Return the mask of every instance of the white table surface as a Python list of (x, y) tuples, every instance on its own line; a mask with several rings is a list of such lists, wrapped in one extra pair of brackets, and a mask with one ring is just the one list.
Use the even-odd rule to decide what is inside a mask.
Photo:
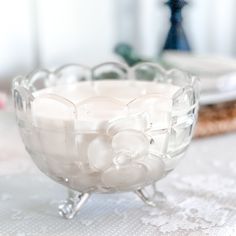
[(132, 193), (101, 195), (94, 195), (82, 209), (79, 215), (74, 220), (64, 220), (57, 215), (57, 204), (66, 197), (66, 189), (50, 180), (36, 170), (25, 150), (18, 134), (13, 114), (0, 111), (0, 236), (27, 236), (48, 235), (52, 236), (67, 235), (73, 236), (100, 235), (129, 235), (146, 236), (150, 235), (199, 236), (205, 235), (216, 236), (236, 236), (236, 133), (193, 141), (186, 156), (174, 172), (158, 183), (159, 188), (167, 197), (166, 202), (160, 203), (160, 207), (154, 208), (147, 207)]

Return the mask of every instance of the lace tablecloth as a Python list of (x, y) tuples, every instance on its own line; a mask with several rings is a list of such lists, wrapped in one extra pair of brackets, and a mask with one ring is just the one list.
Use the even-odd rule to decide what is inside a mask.
[(130, 235), (145, 235), (204, 236), (204, 235), (225, 236), (236, 235), (236, 134), (227, 135), (203, 139), (194, 140), (185, 158), (174, 172), (158, 183), (159, 188), (166, 196), (167, 200), (163, 202), (156, 208), (147, 207), (132, 193), (104, 195), (94, 195), (82, 209), (79, 215), (74, 220), (64, 220), (57, 215), (57, 204), (66, 197), (66, 189), (50, 180), (42, 174), (37, 171), (23, 147), (14, 120), (13, 114), (0, 112), (0, 236), (9, 236), (13, 235), (20, 236), (54, 235), (58, 236), (63, 235), (84, 235), (111, 235), (115, 236)]

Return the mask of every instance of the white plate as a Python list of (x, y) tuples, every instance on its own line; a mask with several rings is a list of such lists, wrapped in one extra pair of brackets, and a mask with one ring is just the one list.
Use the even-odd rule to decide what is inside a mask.
[(221, 92), (211, 93), (202, 93), (200, 96), (200, 104), (203, 105), (208, 105), (220, 103), (229, 101), (236, 100), (236, 90), (232, 91)]
[(236, 99), (236, 60), (232, 58), (227, 58), (215, 56), (193, 55), (195, 54), (179, 52), (169, 51), (163, 55), (163, 60), (172, 67), (175, 67), (188, 72), (198, 75), (200, 79), (201, 85), (201, 90), (200, 103), (203, 105), (214, 104), (229, 101)]

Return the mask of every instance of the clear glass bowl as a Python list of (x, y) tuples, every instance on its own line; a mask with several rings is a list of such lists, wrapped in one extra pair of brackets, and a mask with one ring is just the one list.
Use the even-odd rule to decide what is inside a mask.
[[(147, 186), (154, 186), (156, 182), (172, 171), (183, 156), (190, 143), (197, 118), (198, 104), (198, 80), (187, 73), (174, 69), (166, 71), (157, 64), (149, 63), (142, 63), (130, 68), (125, 65), (118, 63), (109, 62), (90, 68), (80, 65), (66, 65), (54, 71), (42, 70), (37, 71), (25, 77), (20, 76), (14, 79), (12, 89), (17, 120), (21, 136), (28, 152), (39, 169), (45, 174), (57, 182), (66, 186), (71, 190), (69, 198), (60, 208), (60, 214), (66, 218), (72, 218), (93, 192), (110, 193), (121, 191), (134, 191), (146, 203), (153, 206), (157, 205), (153, 196), (149, 196), (144, 190)], [(158, 191), (154, 190), (155, 195)]]

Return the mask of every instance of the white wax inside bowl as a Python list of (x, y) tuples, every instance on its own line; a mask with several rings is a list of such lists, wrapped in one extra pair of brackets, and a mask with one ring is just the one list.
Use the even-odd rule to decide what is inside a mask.
[[(74, 113), (72, 103), (75, 104), (78, 114), (78, 120), (77, 124), (82, 130), (91, 129), (97, 129), (102, 128), (104, 122), (116, 118), (125, 116), (127, 113), (126, 105), (138, 98), (138, 102), (135, 101), (130, 105), (131, 109), (134, 105), (134, 112), (138, 112), (142, 105), (143, 107), (150, 105), (150, 113), (152, 109), (160, 111), (157, 118), (160, 118), (160, 112), (170, 103), (173, 95), (180, 87), (174, 85), (142, 81), (103, 80), (94, 82), (84, 81), (69, 85), (62, 85), (41, 90), (34, 93), (35, 98), (41, 98), (35, 100), (32, 106), (32, 110), (35, 118), (34, 120), (36, 125), (44, 128), (55, 129), (67, 127), (71, 127), (73, 121)], [(67, 104), (63, 103), (60, 99), (53, 98), (53, 95), (60, 96), (69, 101)], [(161, 97), (156, 99), (151, 99), (151, 95)], [(141, 98), (146, 95), (150, 97), (146, 103), (147, 98)], [(158, 123), (163, 123), (164, 119), (161, 118)], [(44, 97), (46, 95), (51, 95)]]
[[(94, 176), (90, 179), (99, 178), (94, 182), (94, 188), (111, 188), (126, 189), (131, 185), (137, 185), (139, 182), (143, 184), (145, 180), (149, 181), (162, 175), (165, 167), (160, 158), (155, 158), (150, 159), (150, 155), (161, 155), (166, 151), (168, 135), (167, 134), (171, 121), (172, 98), (179, 88), (178, 86), (146, 81), (103, 80), (94, 82), (87, 81), (79, 82), (69, 85), (62, 85), (41, 90), (34, 93), (35, 100), (32, 105), (32, 112), (33, 126), (35, 126), (34, 134), (38, 139), (40, 152), (49, 160), (57, 160), (57, 165), (70, 164), (74, 162), (79, 163), (83, 168), (83, 173)], [(79, 191), (81, 180), (76, 181), (76, 176), (81, 176), (74, 173), (70, 175), (70, 170), (66, 170), (66, 174), (69, 181), (73, 179), (73, 188), (76, 188), (76, 183)], [(127, 161), (123, 160), (120, 164), (113, 160), (118, 156), (127, 157)], [(127, 181), (130, 178), (129, 167), (131, 167), (133, 180)], [(152, 167), (152, 163), (157, 165)], [(161, 132), (156, 131), (161, 129)], [(157, 171), (161, 173), (154, 173)]]
[[(60, 85), (44, 89), (34, 92), (34, 96), (37, 97), (47, 94), (54, 94), (63, 97), (68, 100), (74, 103), (80, 102), (86, 99), (98, 96), (114, 98), (125, 103), (128, 103), (134, 99), (147, 94), (156, 94), (163, 95), (168, 98), (169, 97), (171, 98), (173, 95), (180, 87), (170, 84), (161, 83), (146, 81), (137, 81), (115, 80), (102, 80), (100, 81), (92, 81), (94, 82), (87, 81), (83, 81), (72, 84), (66, 85)], [(47, 105), (43, 105), (45, 106), (43, 110), (47, 109)], [(48, 112), (53, 113), (49, 109)], [(41, 112), (38, 109), (37, 112)]]

